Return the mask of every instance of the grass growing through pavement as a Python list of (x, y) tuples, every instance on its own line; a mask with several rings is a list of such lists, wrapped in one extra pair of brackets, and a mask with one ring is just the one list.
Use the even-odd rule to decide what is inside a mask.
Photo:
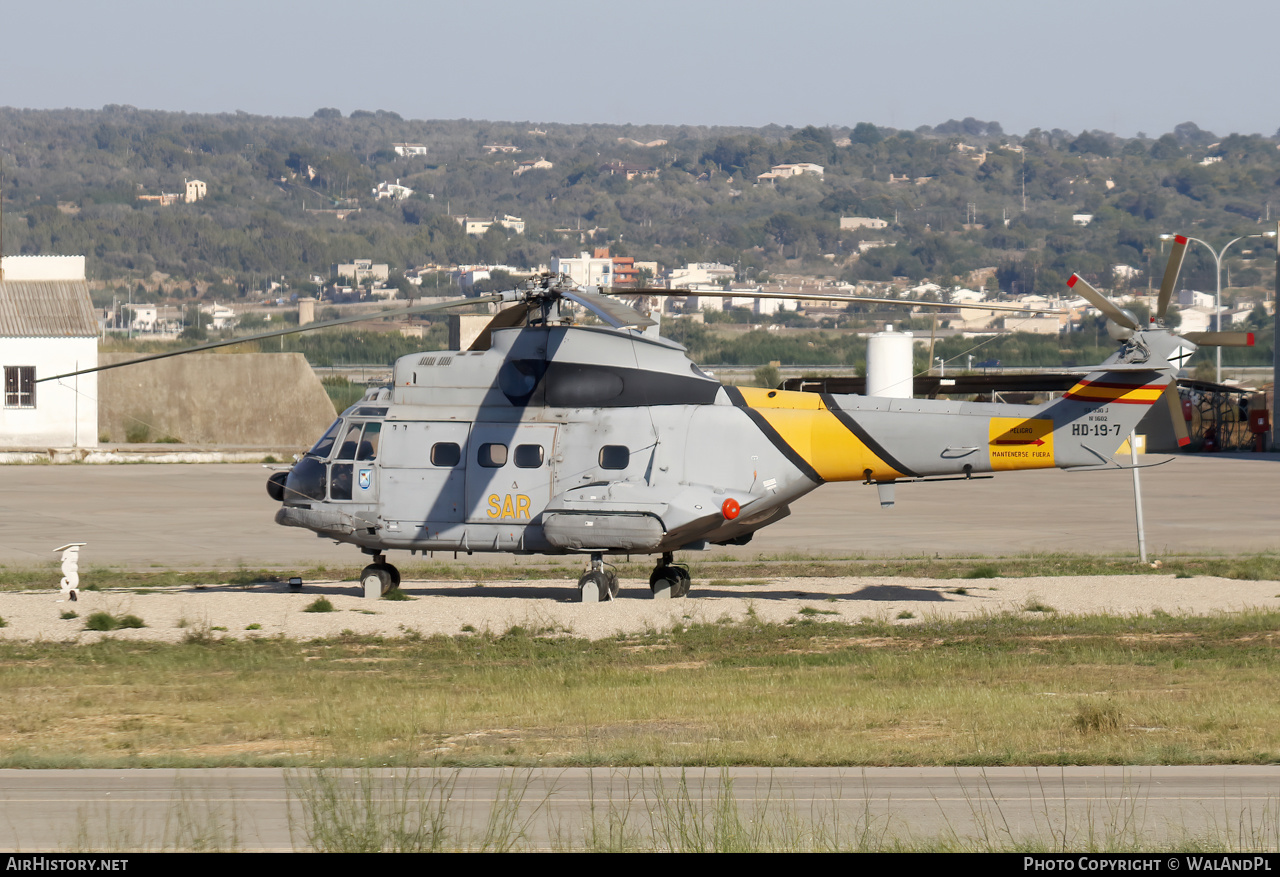
[[(1280, 759), (1280, 702), (1273, 698), (1279, 613), (1259, 611), (1219, 616), (1080, 616), (1040, 612), (898, 625), (888, 619), (851, 624), (803, 616), (788, 624), (709, 624), (593, 642), (528, 627), (497, 634), (386, 640), (352, 635), (303, 643), (276, 638), (167, 644), (110, 641), (68, 649), (65, 644), (0, 642), (0, 765), (14, 767), (362, 764), (527, 765), (942, 765), (1264, 763)], [(1114, 722), (1089, 717), (1112, 704), (1124, 705)]]

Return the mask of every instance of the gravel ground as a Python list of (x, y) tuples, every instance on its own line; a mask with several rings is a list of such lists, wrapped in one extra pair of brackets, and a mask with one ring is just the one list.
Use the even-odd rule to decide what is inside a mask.
[[(1168, 575), (948, 580), (888, 577), (784, 578), (696, 584), (691, 598), (654, 601), (644, 580), (623, 580), (618, 600), (597, 605), (572, 602), (573, 582), (405, 582), (402, 587), (411, 600), (401, 602), (364, 600), (353, 582), (308, 582), (300, 592), (282, 585), (81, 592), (79, 602), (67, 602), (59, 591), (0, 592), (0, 640), (92, 643), (104, 638), (176, 642), (195, 632), (221, 637), (285, 637), (299, 639), (333, 636), (346, 631), (395, 637), (414, 630), (424, 635), (462, 633), (466, 629), (501, 633), (518, 624), (529, 630), (566, 633), (592, 639), (666, 629), (682, 623), (745, 619), (751, 611), (762, 621), (781, 622), (797, 616), (803, 607), (812, 607), (818, 620), (877, 618), (908, 624), (924, 619), (1025, 611), (1036, 604), (1064, 613), (1146, 614), (1158, 609), (1174, 614), (1205, 614), (1255, 608), (1280, 609), (1280, 581), (1238, 581), (1212, 577), (1177, 578)], [(102, 633), (84, 630), (86, 617), (97, 611), (141, 617), (147, 627)], [(303, 611), (320, 596), (328, 597), (336, 611), (325, 613)], [(79, 613), (76, 618), (60, 618), (67, 611)]]

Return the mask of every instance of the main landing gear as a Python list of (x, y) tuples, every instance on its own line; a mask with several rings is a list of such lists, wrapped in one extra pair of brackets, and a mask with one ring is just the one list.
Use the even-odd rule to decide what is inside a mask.
[(663, 599), (682, 598), (688, 595), (691, 584), (691, 580), (688, 570), (682, 565), (675, 565), (672, 552), (667, 552), (662, 555), (662, 560), (655, 568), (650, 577), (650, 585), (653, 599)]
[(594, 552), (591, 555), (591, 567), (579, 580), (578, 584), (579, 592), (579, 601), (585, 603), (594, 603), (610, 601), (618, 595), (619, 584), (616, 572), (611, 569), (606, 569), (602, 553)]
[(360, 574), (360, 581), (365, 598), (378, 599), (401, 584), (401, 574), (396, 567), (386, 562), (385, 554), (378, 553), (373, 555), (375, 562), (365, 567)]
[[(615, 571), (607, 568), (601, 552), (592, 552), (590, 569), (578, 580), (579, 601), (585, 603), (595, 603), (613, 600), (619, 592), (619, 582)], [(687, 568), (683, 565), (676, 565), (672, 552), (665, 552), (650, 577), (650, 588), (654, 599), (669, 599), (686, 597), (690, 591), (691, 581)]]

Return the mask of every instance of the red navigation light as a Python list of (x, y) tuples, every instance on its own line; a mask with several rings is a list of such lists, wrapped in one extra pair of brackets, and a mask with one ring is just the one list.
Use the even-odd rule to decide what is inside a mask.
[(724, 501), (721, 508), (722, 515), (727, 520), (732, 520), (737, 518), (740, 512), (740, 505), (736, 500), (729, 498)]

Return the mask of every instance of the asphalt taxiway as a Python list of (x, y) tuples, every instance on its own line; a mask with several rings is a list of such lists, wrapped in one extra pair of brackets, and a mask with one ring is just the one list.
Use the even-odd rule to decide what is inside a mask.
[[(266, 494), (267, 468), (251, 464), (11, 465), (0, 467), (5, 486), (0, 507), (0, 564), (23, 567), (44, 565), (55, 559), (52, 549), (69, 542), (85, 542), (82, 564), (137, 568), (306, 567), (318, 564), (358, 565), (362, 558), (357, 550), (273, 522), (276, 505)], [(1137, 554), (1132, 474), (1124, 471), (1070, 472), (1047, 470), (998, 474), (992, 479), (898, 485), (894, 509), (881, 510), (875, 489), (859, 483), (827, 484), (792, 505), (792, 516), (757, 533), (748, 546), (716, 550), (739, 558), (800, 552), (839, 555), (991, 555), (1048, 552)], [(1280, 507), (1280, 454), (1225, 454), (1174, 457), (1169, 463), (1140, 471), (1148, 554), (1260, 553), (1280, 547), (1276, 510)], [(476, 554), (470, 562), (528, 563), (535, 560)], [(392, 563), (405, 556), (393, 551)]]

